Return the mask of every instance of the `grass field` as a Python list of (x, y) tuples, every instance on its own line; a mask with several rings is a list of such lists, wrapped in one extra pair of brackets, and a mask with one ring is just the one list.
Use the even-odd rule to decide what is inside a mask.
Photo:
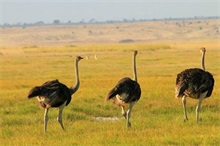
[[(217, 39), (199, 41), (197, 40), (183, 41), (144, 43), (144, 42), (123, 44), (116, 43), (86, 44), (78, 44), (74, 46), (64, 45), (47, 46), (33, 45), (13, 47), (9, 46), (0, 47), (0, 84), (1, 88), (0, 93), (1, 100), (0, 104), (1, 122), (1, 128), (0, 145), (8, 146), (38, 145), (216, 145), (220, 145), (220, 118), (219, 109), (220, 86), (219, 82), (220, 78), (220, 60), (219, 43)], [(198, 101), (190, 98), (187, 101), (187, 109), (189, 121), (183, 123), (183, 113), (181, 99), (174, 99), (175, 75), (186, 68), (197, 67), (201, 68), (201, 54), (198, 49), (203, 46), (207, 48), (206, 59), (206, 69), (214, 75), (215, 81), (215, 85), (212, 96), (203, 101), (200, 116), (200, 122), (196, 124), (195, 117), (195, 108)], [(77, 54), (84, 57), (89, 56), (89, 59), (80, 60), (79, 65), (81, 85), (77, 93), (73, 95), (71, 103), (64, 109), (63, 120), (66, 130), (64, 133), (56, 119), (59, 109), (51, 109), (49, 112), (48, 133), (44, 134), (43, 127), (43, 118), (44, 110), (39, 108), (37, 103), (37, 99), (27, 99), (27, 95), (30, 89), (36, 85), (40, 85), (48, 80), (57, 79), (68, 86), (75, 84), (74, 63), (74, 58)], [(126, 128), (125, 119), (122, 118), (121, 109), (110, 102), (104, 102), (105, 94), (116, 84), (119, 79), (126, 76), (133, 77), (132, 72), (132, 51), (136, 49), (140, 52), (137, 57), (137, 62), (138, 80), (141, 86), (142, 92), (141, 98), (136, 104), (133, 109), (131, 117), (132, 127), (128, 129)], [(94, 55), (97, 55), (98, 60), (94, 60)]]

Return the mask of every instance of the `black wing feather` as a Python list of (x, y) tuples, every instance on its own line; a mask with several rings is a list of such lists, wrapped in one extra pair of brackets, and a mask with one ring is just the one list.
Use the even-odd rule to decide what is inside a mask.
[(198, 92), (204, 93), (204, 92), (208, 91), (207, 95), (205, 96), (207, 97), (211, 96), (214, 84), (214, 79), (212, 75), (210, 73), (198, 68), (193, 68), (191, 69), (187, 69), (178, 74), (176, 80), (176, 96), (179, 97), (183, 96), (185, 91), (186, 90), (187, 90), (189, 86), (193, 87), (193, 92), (194, 94)]
[(126, 77), (122, 79), (121, 79), (113, 89), (109, 91), (109, 92), (106, 97), (106, 100), (108, 100), (116, 96), (117, 95), (126, 94), (129, 96), (126, 98), (121, 100), (124, 100), (125, 103), (130, 102), (136, 101), (140, 99), (141, 93), (140, 85), (135, 81), (134, 81), (127, 77)]
[(42, 86), (37, 86), (30, 90), (29, 95), (28, 93), (28, 98), (31, 98), (36, 96), (40, 96), (44, 97), (48, 100), (47, 103), (43, 103), (50, 105), (52, 107), (58, 107), (64, 103), (66, 101), (67, 101), (66, 105), (68, 105), (69, 104), (71, 100), (71, 96), (69, 90), (67, 86), (61, 83), (57, 80), (51, 80), (53, 81), (48, 81), (41, 85)]

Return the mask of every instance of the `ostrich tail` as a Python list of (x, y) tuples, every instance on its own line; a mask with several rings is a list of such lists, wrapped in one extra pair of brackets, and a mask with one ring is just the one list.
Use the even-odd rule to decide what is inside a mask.
[(116, 90), (115, 89), (114, 87), (113, 89), (109, 91), (109, 92), (106, 96), (105, 101), (107, 101), (116, 96), (117, 94)]
[(176, 87), (175, 90), (175, 98), (179, 98), (180, 97), (180, 93), (178, 87)]
[(40, 87), (37, 86), (33, 88), (29, 91), (28, 96), (29, 100), (31, 98), (33, 98), (40, 95), (41, 94), (41, 90)]
[(178, 98), (183, 96), (185, 91), (188, 87), (189, 86), (185, 83), (181, 84), (180, 86), (176, 86), (175, 91), (175, 97)]

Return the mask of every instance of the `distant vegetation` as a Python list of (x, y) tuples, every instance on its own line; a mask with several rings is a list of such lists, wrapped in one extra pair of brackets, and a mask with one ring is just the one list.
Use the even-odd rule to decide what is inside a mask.
[(19, 22), (15, 24), (11, 24), (7, 23), (3, 24), (0, 24), (0, 27), (21, 27), (25, 28), (29, 26), (37, 26), (54, 25), (73, 25), (90, 24), (104, 24), (121, 23), (126, 23), (137, 22), (154, 21), (162, 21), (167, 20), (165, 21), (182, 20), (196, 20), (213, 19), (218, 19), (220, 18), (219, 16), (215, 16), (203, 17), (204, 16), (199, 17), (195, 16), (195, 17), (177, 18), (171, 18), (155, 19), (157, 18), (151, 19), (125, 19), (125, 18), (122, 20), (114, 20), (98, 21), (93, 18), (87, 21), (86, 22), (83, 18), (81, 21), (77, 22), (73, 22), (70, 20), (66, 22), (62, 22), (58, 19), (52, 20), (54, 21), (50, 23), (46, 23), (43, 21), (39, 21), (31, 23)]
[(133, 43), (135, 41), (132, 39), (122, 39), (124, 40), (120, 40), (119, 43)]

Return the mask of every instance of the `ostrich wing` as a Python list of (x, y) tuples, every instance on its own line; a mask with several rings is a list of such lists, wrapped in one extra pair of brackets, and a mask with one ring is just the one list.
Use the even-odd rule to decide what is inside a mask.
[(176, 97), (182, 97), (184, 95), (185, 89), (186, 91), (189, 87), (192, 88), (193, 92), (195, 92), (200, 88), (201, 84), (202, 75), (201, 72), (205, 72), (203, 70), (195, 68), (196, 69), (187, 69), (178, 74), (176, 80)]
[(123, 101), (127, 102), (136, 101), (140, 99), (141, 94), (141, 90), (139, 84), (135, 81), (134, 81), (127, 77), (126, 77), (122, 79), (121, 79), (113, 89), (109, 91), (109, 92), (106, 97), (106, 100), (108, 100), (116, 96), (117, 95), (119, 95)]
[(208, 72), (203, 71), (202, 69), (194, 68), (192, 69), (186, 69), (186, 70), (182, 72), (177, 75), (176, 84), (176, 96), (179, 97), (183, 96), (185, 90), (188, 90), (189, 88), (190, 87), (192, 91), (190, 92), (195, 93), (200, 92), (204, 93), (204, 92), (208, 91), (207, 96), (208, 98), (212, 93), (212, 92), (214, 84), (214, 79), (212, 75)]
[(45, 82), (43, 85), (34, 87), (34, 88), (30, 90), (28, 97), (29, 98), (31, 98), (37, 96), (44, 98), (43, 103), (44, 104), (50, 105), (52, 107), (57, 107), (64, 103), (66, 101), (67, 101), (66, 105), (68, 105), (71, 100), (71, 96), (69, 90), (65, 85), (61, 83), (57, 80), (53, 80), (51, 81)]
[(50, 95), (55, 91), (59, 89), (59, 84), (61, 83), (57, 80), (51, 80), (53, 81), (48, 81), (41, 85), (42, 86), (37, 86), (31, 89), (28, 94), (28, 98), (30, 98), (38, 96), (45, 96)]
[(206, 97), (210, 97), (212, 93), (214, 85), (215, 80), (214, 79), (212, 75), (208, 72), (205, 72), (202, 77), (201, 81), (201, 85), (200, 86), (197, 90), (197, 91), (201, 91), (203, 93), (207, 91), (209, 92), (207, 94)]

